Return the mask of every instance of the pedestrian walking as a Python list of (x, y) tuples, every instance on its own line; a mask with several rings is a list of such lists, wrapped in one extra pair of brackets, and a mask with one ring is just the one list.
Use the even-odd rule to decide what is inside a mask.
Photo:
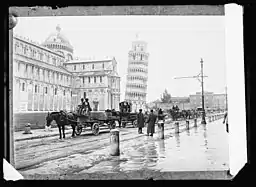
[(140, 134), (142, 134), (142, 129), (144, 126), (145, 120), (144, 116), (142, 112), (142, 109), (139, 109), (139, 113), (137, 114), (137, 118), (138, 132)]
[(159, 125), (163, 125), (164, 123), (165, 115), (163, 115), (163, 113), (162, 109), (159, 109), (158, 113), (158, 117), (157, 120), (158, 118), (158, 123)]
[(227, 111), (224, 115), (223, 125), (226, 121), (226, 130), (229, 134), (228, 118), (228, 114)]
[(151, 110), (149, 115), (147, 123), (148, 123), (147, 130), (147, 135), (153, 136), (153, 135), (155, 132), (155, 125), (157, 118), (157, 117), (153, 112), (153, 110)]

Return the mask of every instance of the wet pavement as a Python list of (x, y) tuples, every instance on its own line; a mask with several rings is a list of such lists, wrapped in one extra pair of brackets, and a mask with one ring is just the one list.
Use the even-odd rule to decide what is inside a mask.
[[(165, 140), (159, 140), (157, 132), (153, 137), (137, 134), (137, 129), (132, 128), (120, 129), (120, 145), (121, 155), (114, 157), (109, 155), (109, 134), (106, 133), (96, 137), (90, 137), (90, 140), (84, 137), (76, 139), (65, 140), (65, 142), (45, 143), (51, 151), (49, 154), (47, 149), (40, 147), (37, 148), (42, 155), (44, 152), (52, 157), (46, 160), (38, 160), (37, 163), (30, 164), (30, 167), (20, 170), (21, 174), (27, 178), (34, 178), (36, 174), (40, 178), (56, 178), (56, 173), (58, 173), (58, 177), (64, 179), (74, 179), (74, 176), (80, 176), (80, 180), (91, 174), (102, 173), (99, 175), (108, 174), (114, 175), (123, 173), (125, 178), (125, 174), (133, 172), (140, 173), (138, 172), (150, 173), (155, 176), (162, 173), (177, 171), (223, 171), (228, 170), (228, 139), (225, 127), (222, 123), (222, 118), (206, 125), (202, 125), (198, 123), (198, 127), (193, 127), (193, 123), (190, 130), (185, 130), (184, 121), (181, 127), (181, 133), (175, 135), (173, 123), (165, 124)], [(29, 157), (28, 152), (22, 156)], [(20, 156), (24, 148), (20, 148)], [(59, 154), (54, 158), (53, 154)], [(146, 128), (142, 129), (145, 133)]]
[(95, 172), (104, 170), (106, 172), (114, 172), (150, 169), (163, 172), (178, 171), (211, 171), (228, 170), (229, 167), (228, 162), (228, 145), (227, 134), (225, 130), (225, 126), (221, 123), (222, 119), (214, 122), (210, 123), (205, 126), (201, 124), (199, 127), (184, 131), (178, 134), (173, 134), (164, 140), (157, 139), (157, 136), (152, 138), (147, 136), (141, 141), (125, 144), (121, 146), (122, 153), (120, 156), (107, 161), (104, 161), (87, 170), (82, 171), (85, 172)]

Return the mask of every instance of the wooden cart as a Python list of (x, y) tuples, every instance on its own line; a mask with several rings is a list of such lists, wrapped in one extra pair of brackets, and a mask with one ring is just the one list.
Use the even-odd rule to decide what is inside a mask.
[(94, 135), (99, 135), (100, 131), (100, 127), (105, 126), (109, 128), (110, 130), (116, 127), (116, 123), (119, 119), (115, 116), (112, 116), (108, 113), (104, 111), (92, 111), (86, 115), (78, 115), (77, 121), (77, 125), (75, 129), (75, 131), (76, 135), (80, 135), (84, 129), (89, 127)]

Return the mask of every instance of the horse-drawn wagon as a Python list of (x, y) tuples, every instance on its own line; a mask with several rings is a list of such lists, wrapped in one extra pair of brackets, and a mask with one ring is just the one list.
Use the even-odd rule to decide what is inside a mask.
[(120, 112), (119, 114), (120, 118), (120, 122), (122, 126), (123, 127), (127, 127), (125, 126), (130, 123), (134, 126), (132, 127), (137, 127), (137, 113), (135, 112), (131, 112), (131, 110), (132, 104), (127, 102), (128, 101), (124, 101), (119, 103), (119, 108)]
[(110, 111), (106, 110), (107, 111), (88, 111), (84, 113), (78, 113), (77, 116), (77, 125), (75, 129), (75, 131), (76, 135), (80, 135), (83, 130), (83, 128), (87, 128), (87, 127), (91, 128), (92, 132), (94, 135), (98, 135), (100, 131), (100, 127), (104, 127), (103, 126), (110, 128), (108, 129), (112, 129), (115, 128), (116, 124), (116, 121), (120, 121), (119, 120), (118, 116), (113, 116)]

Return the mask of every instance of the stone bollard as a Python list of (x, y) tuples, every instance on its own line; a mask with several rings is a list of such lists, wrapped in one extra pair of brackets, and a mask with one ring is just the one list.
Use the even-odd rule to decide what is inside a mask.
[(197, 127), (197, 118), (195, 118), (194, 121), (194, 127)]
[(189, 130), (189, 120), (186, 120), (186, 130)]
[(160, 139), (164, 139), (164, 123), (158, 123), (158, 127), (159, 137)]
[(25, 126), (25, 132), (22, 134), (32, 134), (31, 129), (31, 124), (29, 123), (28, 122)]
[(175, 122), (175, 133), (179, 133), (179, 122)]
[(119, 130), (117, 129), (112, 129), (110, 132), (110, 155), (113, 156), (118, 156), (120, 155), (119, 142)]
[(51, 126), (47, 127), (49, 126), (45, 125), (45, 131), (52, 131), (51, 128)]

